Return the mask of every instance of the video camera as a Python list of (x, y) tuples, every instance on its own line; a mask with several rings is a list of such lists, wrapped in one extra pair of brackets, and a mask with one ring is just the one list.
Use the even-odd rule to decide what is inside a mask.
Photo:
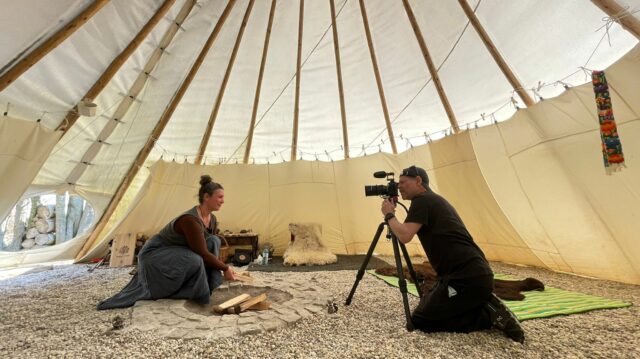
[(398, 183), (394, 179), (394, 172), (377, 171), (372, 175), (376, 178), (386, 178), (388, 182), (387, 186), (383, 185), (365, 185), (365, 196), (380, 196), (386, 198), (391, 198), (395, 203), (397, 200), (399, 195), (398, 192)]

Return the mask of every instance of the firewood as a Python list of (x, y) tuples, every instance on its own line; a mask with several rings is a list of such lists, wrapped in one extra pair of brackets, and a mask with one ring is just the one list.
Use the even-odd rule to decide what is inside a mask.
[(237, 281), (239, 281), (247, 283), (252, 283), (254, 282), (254, 278), (250, 277), (248, 273), (246, 272), (242, 272), (244, 273), (235, 273), (235, 277)]
[(36, 216), (39, 218), (45, 219), (49, 219), (52, 215), (53, 214), (53, 210), (47, 206), (43, 205), (41, 205), (37, 207), (36, 212)]
[(29, 239), (35, 239), (35, 238), (40, 232), (34, 227), (30, 228), (29, 228), (26, 233), (26, 238)]
[(260, 302), (248, 308), (248, 310), (256, 311), (260, 311), (269, 309), (272, 303), (271, 301), (266, 300), (261, 302)]
[[(82, 197), (77, 195), (70, 195), (68, 205), (67, 211), (66, 228), (65, 239), (69, 240), (75, 237), (79, 228), (80, 220), (82, 213), (84, 201)], [(59, 230), (65, 230), (64, 228)]]
[(36, 245), (35, 240), (36, 239), (27, 239), (23, 241), (22, 242), (21, 244), (22, 248), (27, 249), (33, 248)]
[(264, 301), (267, 299), (267, 295), (264, 293), (257, 296), (251, 298), (239, 304), (227, 309), (225, 313), (232, 314), (238, 314), (245, 311), (252, 306)]
[(35, 238), (35, 243), (38, 245), (42, 246), (54, 244), (55, 240), (55, 236), (54, 233), (40, 233), (42, 234), (38, 234)]
[(242, 294), (238, 296), (237, 296), (226, 301), (218, 305), (213, 306), (212, 310), (217, 313), (222, 313), (227, 309), (239, 304), (252, 297), (248, 294)]
[(52, 219), (48, 219), (38, 218), (35, 222), (35, 227), (38, 231), (40, 233), (47, 233), (51, 232), (55, 230), (55, 221)]
[(66, 238), (66, 208), (65, 195), (56, 194), (55, 218), (56, 236), (56, 242), (57, 244), (65, 242), (69, 238)]

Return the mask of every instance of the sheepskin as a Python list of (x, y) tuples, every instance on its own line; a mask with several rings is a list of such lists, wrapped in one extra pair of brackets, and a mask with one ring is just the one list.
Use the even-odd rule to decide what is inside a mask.
[(323, 245), (321, 240), (322, 232), (322, 226), (318, 223), (289, 223), (289, 229), (295, 238), (289, 245), (283, 255), (283, 264), (287, 266), (312, 265), (323, 265), (337, 262), (337, 257), (327, 248)]

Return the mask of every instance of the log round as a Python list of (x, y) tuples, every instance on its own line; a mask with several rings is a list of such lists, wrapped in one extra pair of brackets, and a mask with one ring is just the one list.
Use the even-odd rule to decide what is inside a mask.
[(35, 243), (42, 246), (46, 245), (50, 245), (54, 243), (55, 241), (55, 235), (52, 233), (41, 233), (43, 234), (38, 234), (35, 239)]
[(55, 224), (54, 220), (50, 219), (46, 219), (40, 218), (35, 221), (35, 227), (38, 231), (40, 233), (47, 233), (51, 232), (55, 230)]
[(49, 219), (53, 214), (53, 210), (47, 206), (43, 205), (41, 205), (37, 207), (36, 211), (36, 215), (38, 218), (45, 219)]
[(29, 249), (35, 246), (35, 244), (36, 244), (34, 239), (27, 239), (23, 241), (21, 245), (22, 245), (22, 248)]
[(40, 232), (36, 229), (38, 228), (33, 227), (31, 228), (29, 228), (26, 233), (26, 238), (29, 239), (34, 239)]

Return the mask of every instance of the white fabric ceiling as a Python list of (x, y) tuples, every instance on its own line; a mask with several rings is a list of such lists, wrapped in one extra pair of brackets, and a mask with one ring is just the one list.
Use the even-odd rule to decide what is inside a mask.
[[(575, 85), (588, 80), (578, 66), (597, 69), (606, 67), (633, 47), (638, 40), (615, 23), (606, 32), (603, 12), (589, 1), (518, 1), (485, 0), (469, 2), (476, 10), (477, 16), (525, 88), (546, 84), (538, 92), (543, 97), (552, 97), (563, 91), (557, 79)], [(55, 128), (164, 1), (158, 0), (134, 1), (112, 0), (81, 28), (0, 94), (0, 107), (9, 104), (11, 116), (32, 121), (40, 119), (43, 126)], [(487, 124), (493, 111), (497, 120), (509, 118), (516, 109), (509, 102), (514, 92), (465, 16), (457, 1), (415, 1), (410, 2), (460, 126), (473, 125), (486, 113), (488, 118), (477, 124)], [(76, 183), (84, 190), (102, 193), (113, 193), (185, 77), (225, 7), (226, 1), (200, 1), (193, 9), (151, 75), (149, 82), (117, 128)], [(399, 152), (426, 141), (425, 132), (438, 139), (449, 124), (401, 1), (366, 0), (366, 8), (389, 111)], [(304, 10), (298, 149), (303, 159), (343, 159), (341, 123), (329, 1), (307, 1)], [(289, 159), (292, 138), (299, 1), (277, 1), (251, 154), (251, 163), (271, 163)], [(391, 151), (366, 39), (358, 0), (336, 0), (337, 23), (345, 94), (350, 156)], [(238, 0), (211, 50), (148, 159), (147, 165), (161, 158), (193, 162), (223, 78), (248, 0)], [(248, 131), (271, 0), (255, 1), (205, 154), (206, 163), (242, 161)], [(33, 184), (55, 186), (66, 183), (66, 178), (104, 127), (185, 2), (178, 0), (97, 98), (99, 117), (81, 117), (55, 148)], [(51, 34), (92, 2), (65, 0), (53, 2), (26, 1), (5, 3), (0, 19), (0, 68), (6, 69), (21, 53)], [(633, 11), (640, 9), (640, 0), (619, 2)]]

